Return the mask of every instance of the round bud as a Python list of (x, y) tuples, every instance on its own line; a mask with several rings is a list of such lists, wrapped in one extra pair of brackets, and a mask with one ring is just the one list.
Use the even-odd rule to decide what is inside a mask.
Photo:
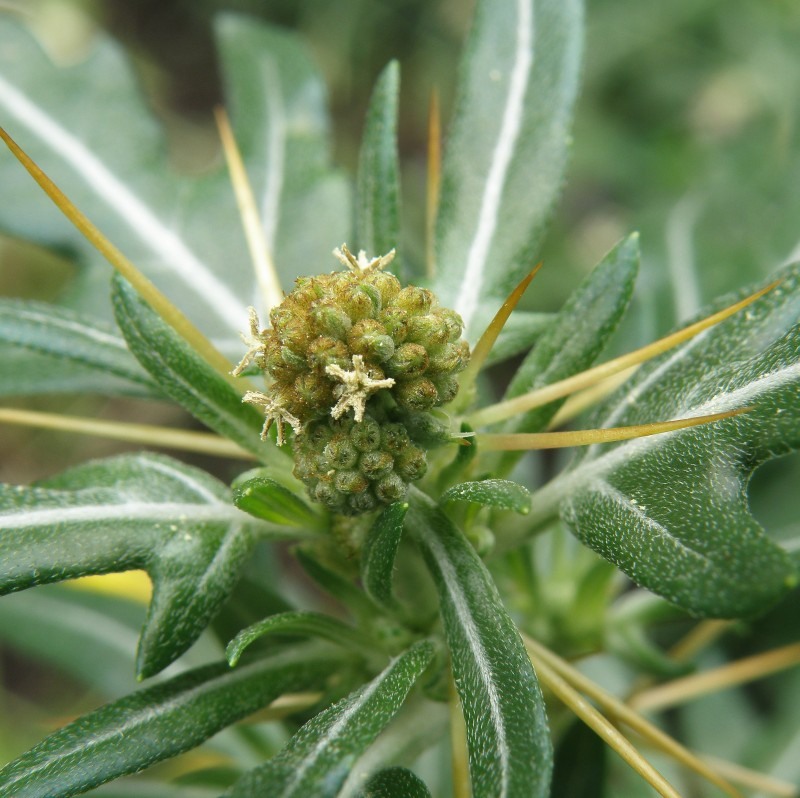
[(402, 375), (409, 376), (422, 373), (427, 369), (429, 361), (429, 357), (427, 352), (424, 347), (419, 344), (413, 343), (404, 343), (396, 349), (394, 354), (387, 364), (387, 371), (392, 376), (397, 376)]
[(436, 387), (432, 381), (424, 377), (418, 377), (401, 381), (395, 386), (394, 395), (399, 406), (405, 409), (415, 411), (423, 411), (431, 409), (436, 403), (438, 399), (438, 393)]

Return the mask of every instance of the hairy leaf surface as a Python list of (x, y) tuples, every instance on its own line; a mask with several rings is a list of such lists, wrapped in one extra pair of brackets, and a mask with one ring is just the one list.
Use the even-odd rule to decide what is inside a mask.
[(380, 514), (371, 527), (365, 539), (361, 555), (361, 578), (366, 592), (377, 602), (387, 607), (397, 606), (393, 593), (392, 586), (395, 559), (402, 535), (405, 516), (409, 505), (405, 502), (397, 502), (390, 505)]
[(152, 310), (128, 282), (117, 275), (113, 281), (113, 302), (117, 322), (131, 350), (165, 393), (213, 430), (237, 443), (243, 448), (262, 458), (275, 454), (274, 449), (260, 440), (260, 431), (264, 419), (253, 407), (242, 402), (242, 396), (219, 374), (182, 338)]
[(433, 657), (433, 646), (427, 642), (420, 642), (396, 659), (371, 682), (316, 716), (299, 730), (283, 750), (264, 765), (244, 776), (226, 795), (232, 798), (260, 798), (265, 795), (281, 798), (314, 796), (320, 798), (336, 795), (358, 756), (368, 747), (401, 707), (408, 693)]
[(522, 514), (527, 514), (530, 510), (530, 492), (523, 486), (509, 480), (499, 479), (485, 479), (487, 480), (465, 482), (457, 484), (443, 493), (440, 499), (442, 505), (452, 501), (466, 501), (513, 511)]
[(467, 540), (443, 512), (419, 491), (413, 491), (407, 526), (419, 543), (437, 583), (445, 632), (451, 655), (453, 672), (466, 723), (472, 793), (475, 798), (523, 795), (542, 798), (548, 795), (552, 761), (552, 749), (542, 695), (534, 672), (516, 627), (507, 612), (488, 571)]
[(153, 581), (153, 597), (141, 635), (138, 658), (138, 673), (144, 677), (161, 670), (192, 644), (231, 591), (256, 535), (285, 535), (285, 530), (255, 520), (233, 507), (227, 487), (203, 471), (155, 454), (125, 455), (87, 463), (31, 487), (3, 485), (0, 490), (0, 543), (5, 554), (0, 564), (0, 594), (85, 575), (145, 568)]
[[(356, 199), (356, 247), (366, 250), (369, 257), (385, 254), (400, 245), (400, 200), (399, 167), (397, 148), (397, 120), (400, 73), (399, 64), (394, 60), (382, 72), (376, 84), (369, 107), (359, 156)], [(391, 271), (400, 274), (394, 266)]]
[[(787, 553), (770, 539), (748, 510), (747, 485), (755, 467), (800, 445), (800, 268), (788, 267), (779, 286), (742, 312), (647, 365), (598, 412), (594, 422), (606, 427), (701, 415), (748, 407), (751, 411), (719, 423), (628, 442), (591, 447), (579, 454), (571, 469), (538, 494), (534, 507), (552, 506), (553, 500), (561, 504), (563, 518), (579, 537), (625, 571), (635, 581), (697, 614), (732, 617), (760, 612), (776, 600), (796, 581), (796, 571)], [(730, 297), (720, 301), (717, 309), (731, 303)]]
[(358, 798), (430, 798), (431, 794), (424, 782), (408, 769), (399, 767), (393, 767), (379, 772), (370, 779)]
[(262, 707), (284, 693), (321, 686), (331, 671), (331, 650), (316, 648), (298, 648), (277, 653), (236, 669), (230, 669), (226, 663), (219, 663), (194, 670), (157, 685), (133, 693), (84, 716), (57, 731), (0, 771), (0, 798), (67, 798), (123, 775), (136, 772), (155, 763), (195, 747), (222, 729)]
[(107, 324), (63, 308), (39, 302), (2, 299), (0, 303), (0, 395), (22, 395), (52, 392), (96, 392), (150, 396), (162, 396), (155, 383), (130, 354), (123, 339)]
[(461, 68), (460, 93), (449, 132), (444, 162), (440, 210), (436, 230), (437, 273), (433, 288), (445, 306), (455, 308), (464, 317), (469, 341), (474, 342), (510, 291), (531, 267), (531, 259), (539, 245), (543, 226), (561, 186), (568, 145), (572, 108), (577, 90), (581, 50), (582, 6), (579, 0), (483, 0), (477, 4), (473, 26)]
[[(237, 331), (247, 322), (246, 308), (256, 297), (256, 283), (228, 175), (221, 166), (201, 177), (180, 175), (169, 161), (166, 139), (142, 98), (119, 44), (98, 33), (85, 60), (62, 68), (55, 67), (22, 24), (6, 15), (0, 21), (0, 105), (4, 126), (76, 205), (203, 330), (233, 357), (241, 348)], [(237, 132), (254, 185), (265, 231), (288, 284), (297, 266), (319, 258), (320, 270), (330, 261), (331, 241), (340, 241), (346, 232), (349, 202), (343, 178), (332, 174), (328, 163), (327, 124), (322, 84), (297, 40), (251, 19), (225, 17), (219, 26), (221, 64)], [(106, 286), (109, 267), (48, 201), (20, 165), (7, 155), (0, 158), (0, 182), (14, 201), (0, 206), (0, 229), (42, 244), (74, 250), (83, 264), (82, 275), (69, 295), (70, 304), (109, 317)], [(312, 231), (306, 219), (316, 219)]]

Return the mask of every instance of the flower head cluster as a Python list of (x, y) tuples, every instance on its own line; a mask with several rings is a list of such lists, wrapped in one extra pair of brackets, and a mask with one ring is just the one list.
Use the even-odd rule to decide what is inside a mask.
[[(469, 363), (469, 346), (461, 338), (463, 323), (458, 313), (440, 306), (430, 290), (413, 286), (403, 287), (396, 277), (382, 269), (392, 261), (394, 253), (370, 260), (361, 252), (356, 258), (344, 246), (334, 253), (348, 268), (344, 271), (297, 279), (295, 288), (270, 314), (270, 328), (261, 329), (255, 311), (251, 311), (249, 333), (242, 336), (249, 349), (234, 373), (241, 373), (251, 361), (264, 371), (269, 383), (268, 394), (250, 390), (243, 399), (265, 409), (264, 437), (273, 423), (277, 426), (279, 445), (285, 441), (285, 425), (290, 425), (298, 439), (296, 446), (297, 474), (306, 484), (314, 497), (341, 512), (362, 512), (403, 497), (408, 482), (423, 476), (424, 451), (414, 443), (415, 429), (420, 428), (420, 416), (454, 399), (458, 390), (457, 374)], [(353, 434), (361, 426), (375, 431), (376, 448), (358, 449), (360, 456), (321, 454), (336, 447), (341, 437)], [(406, 458), (414, 460), (414, 467), (401, 464), (389, 441), (402, 438)]]

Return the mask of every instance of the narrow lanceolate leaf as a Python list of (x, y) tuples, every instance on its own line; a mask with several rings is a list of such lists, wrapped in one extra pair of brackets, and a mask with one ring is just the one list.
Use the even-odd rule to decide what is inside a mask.
[(568, 145), (571, 114), (577, 88), (582, 36), (582, 6), (579, 0), (483, 0), (479, 2), (463, 62), (456, 110), (447, 138), (437, 236), (437, 273), (434, 289), (444, 304), (462, 313), (470, 341), (474, 343), (512, 288), (532, 266), (545, 222), (561, 185)]
[(404, 502), (396, 502), (385, 509), (373, 524), (365, 539), (361, 554), (361, 578), (365, 591), (377, 602), (388, 607), (396, 606), (392, 588), (392, 582), (395, 559), (403, 530), (405, 516), (409, 505)]
[(210, 428), (261, 458), (273, 453), (273, 449), (260, 440), (260, 430), (264, 420), (253, 407), (242, 403), (242, 396), (204, 360), (149, 307), (128, 282), (116, 275), (113, 282), (113, 301), (117, 322), (132, 352), (151, 375), (165, 394), (177, 402)]
[(162, 395), (156, 384), (130, 354), (123, 339), (103, 322), (46, 303), (5, 299), (0, 301), (0, 395), (21, 395), (48, 392), (96, 392), (150, 396)]
[(407, 525), (422, 549), (439, 589), (444, 628), (451, 654), (453, 672), (466, 723), (473, 798), (527, 796), (543, 798), (548, 795), (552, 761), (552, 750), (541, 691), (517, 629), (504, 607), (490, 575), (470, 544), (444, 513), (420, 492), (413, 490)]
[[(165, 138), (153, 120), (117, 44), (98, 35), (86, 60), (62, 69), (53, 66), (29, 32), (20, 24), (5, 16), (0, 22), (0, 111), (10, 134), (116, 245), (212, 336), (227, 335), (229, 341), (245, 311), (249, 276), (245, 258), (236, 254), (247, 252), (226, 229), (237, 230), (235, 204), (227, 210), (212, 202), (209, 187), (216, 181), (216, 194), (226, 185), (222, 173), (211, 180), (183, 181), (169, 165)], [(14, 203), (4, 203), (0, 213), (0, 228), (43, 244), (74, 248), (86, 262), (83, 277), (83, 306), (109, 316), (106, 287), (94, 275), (109, 271), (89, 245), (50, 209), (45, 198), (19, 165), (6, 158), (0, 159), (0, 180)], [(226, 244), (220, 246), (219, 237), (226, 237)]]
[(153, 583), (153, 597), (139, 643), (138, 673), (145, 677), (162, 669), (192, 644), (234, 587), (255, 535), (285, 535), (285, 530), (254, 520), (231, 505), (229, 490), (212, 476), (163, 456), (140, 454), (93, 461), (30, 487), (0, 486), (0, 540), (4, 554), (0, 566), (0, 594), (90, 574), (146, 569)]
[(359, 794), (358, 798), (430, 798), (431, 794), (424, 782), (408, 769), (400, 767), (393, 767), (379, 772), (369, 780), (363, 791)]
[(261, 798), (266, 795), (275, 798), (305, 797), (326, 798), (337, 794), (355, 760), (368, 747), (401, 707), (406, 697), (433, 657), (433, 646), (427, 642), (420, 642), (396, 659), (372, 681), (318, 715), (306, 724), (273, 759), (241, 778), (226, 795), (230, 798)]
[[(573, 293), (557, 316), (542, 335), (515, 375), (506, 393), (508, 399), (568, 377), (589, 367), (600, 353), (624, 314), (631, 297), (639, 265), (638, 234), (633, 234), (612, 249)], [(511, 432), (534, 432), (545, 428), (565, 400), (562, 399), (520, 415), (506, 424), (504, 430)]]
[(739, 314), (641, 368), (634, 378), (599, 410), (593, 423), (602, 427), (640, 423), (646, 420), (679, 418), (749, 407), (748, 412), (715, 424), (649, 438), (588, 448), (580, 453), (572, 468), (536, 496), (533, 513), (538, 521), (560, 505), (563, 518), (582, 540), (616, 564), (638, 583), (699, 615), (732, 617), (752, 614), (767, 608), (798, 579), (788, 554), (770, 539), (748, 510), (747, 485), (755, 467), (800, 445), (800, 267), (787, 267), (780, 285)]
[(237, 507), (253, 516), (276, 524), (302, 528), (312, 531), (320, 529), (324, 520), (296, 494), (275, 480), (265, 476), (254, 476), (244, 480), (237, 480), (233, 487), (233, 500)]
[(296, 611), (276, 614), (248, 627), (240, 632), (226, 647), (226, 655), (230, 665), (235, 666), (248, 646), (261, 637), (268, 635), (296, 635), (316, 637), (346, 646), (364, 647), (369, 645), (369, 640), (360, 635), (354, 628), (332, 617), (311, 611)]
[[(144, 101), (119, 44), (97, 33), (85, 60), (60, 69), (49, 60), (28, 30), (8, 15), (0, 19), (0, 114), (5, 128), (101, 231), (210, 337), (232, 359), (242, 350), (238, 335), (257, 287), (229, 178), (223, 166), (201, 178), (182, 176), (173, 169), (165, 137)], [(220, 23), (221, 66), (237, 134), (262, 213), (262, 218), (276, 261), (284, 266), (284, 285), (290, 284), (298, 264), (319, 263), (324, 270), (332, 245), (345, 239), (351, 205), (345, 180), (331, 171), (323, 85), (302, 47), (288, 34), (268, 30), (254, 19), (224, 18)], [(104, 318), (110, 318), (106, 284), (109, 267), (48, 203), (34, 183), (10, 157), (0, 157), (0, 186), (15, 199), (0, 206), (0, 228), (24, 239), (77, 252), (82, 274), (67, 301)]]
[[(331, 167), (329, 126), (324, 85), (308, 54), (296, 36), (276, 28), (269, 28), (252, 18), (225, 13), (217, 19), (216, 30), (226, 102), (260, 213), (266, 239), (284, 286), (288, 287), (298, 275), (330, 270), (333, 266), (331, 249), (345, 240), (351, 229), (351, 201), (348, 179)], [(229, 188), (222, 202), (233, 203)], [(215, 234), (219, 223), (212, 219), (211, 228)], [(231, 264), (223, 250), (228, 269)]]
[(331, 650), (306, 647), (277, 653), (232, 670), (225, 662), (199, 668), (152, 687), (131, 694), (84, 716), (64, 727), (0, 770), (0, 798), (68, 798), (123, 775), (135, 772), (195, 747), (225, 727), (252, 713), (287, 692), (317, 688), (324, 684), (332, 669)]
[(466, 501), (513, 511), (522, 514), (529, 514), (531, 505), (530, 492), (523, 486), (511, 481), (502, 479), (487, 479), (480, 481), (464, 482), (456, 485), (449, 489), (441, 496), (440, 501), (442, 505), (452, 501)]
[(400, 201), (398, 156), (397, 149), (397, 119), (400, 75), (399, 64), (393, 60), (384, 70), (377, 81), (369, 106), (359, 157), (356, 192), (356, 247), (374, 256), (386, 253), (399, 245), (399, 205)]

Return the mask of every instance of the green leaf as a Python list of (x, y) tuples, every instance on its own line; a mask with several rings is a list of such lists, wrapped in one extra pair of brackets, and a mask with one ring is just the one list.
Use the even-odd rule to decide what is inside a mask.
[(400, 228), (399, 207), (400, 201), (399, 168), (397, 148), (397, 121), (400, 75), (400, 69), (397, 61), (391, 61), (378, 78), (368, 109), (359, 157), (356, 192), (356, 246), (374, 256), (385, 254), (400, 244)]
[(403, 530), (404, 520), (409, 505), (405, 502), (395, 502), (387, 507), (374, 522), (369, 531), (364, 542), (361, 554), (361, 578), (365, 591), (377, 603), (390, 608), (397, 604), (392, 589), (393, 573), (396, 556)]
[[(630, 301), (639, 265), (639, 251), (638, 234), (634, 233), (616, 245), (601, 261), (572, 294), (554, 320), (538, 340), (534, 348), (525, 359), (507, 389), (505, 398), (512, 398), (571, 376), (591, 366), (618, 325)], [(544, 429), (566, 399), (561, 399), (522, 414), (505, 425), (506, 430), (516, 432), (534, 432)]]
[(324, 522), (320, 515), (294, 493), (278, 482), (265, 476), (256, 476), (249, 479), (236, 481), (233, 486), (233, 503), (240, 509), (255, 517), (281, 525), (319, 530)]
[(272, 448), (260, 440), (260, 431), (264, 419), (251, 405), (243, 404), (241, 395), (223, 378), (182, 338), (152, 310), (129, 283), (119, 276), (114, 276), (112, 296), (117, 322), (132, 352), (165, 393), (214, 431), (233, 441), (262, 459), (272, 454)]
[(474, 798), (501, 795), (549, 796), (552, 750), (542, 695), (534, 672), (517, 629), (504, 607), (490, 575), (470, 544), (444, 513), (419, 491), (412, 490), (406, 526), (418, 542), (437, 584), (445, 633), (451, 654), (453, 673), (466, 721), (472, 791)]
[(55, 666), (106, 698), (116, 698), (137, 687), (131, 667), (144, 614), (144, 607), (128, 600), (57, 585), (48, 585), (35, 591), (2, 597), (0, 608), (0, 642), (20, 652)]
[(431, 794), (424, 782), (408, 769), (400, 767), (392, 767), (379, 772), (370, 779), (358, 798), (430, 798)]
[(377, 608), (370, 598), (351, 581), (322, 563), (313, 552), (302, 546), (296, 549), (294, 553), (303, 570), (324, 590), (357, 615), (366, 618), (374, 616)]
[[(76, 204), (135, 263), (232, 359), (242, 352), (238, 331), (247, 324), (246, 308), (258, 291), (229, 177), (223, 166), (199, 178), (178, 174), (173, 167), (165, 136), (144, 100), (120, 45), (109, 37), (96, 34), (85, 60), (59, 69), (47, 58), (35, 38), (8, 14), (0, 20), (0, 111), (6, 128)], [(297, 265), (330, 263), (331, 242), (342, 242), (349, 228), (350, 201), (345, 180), (330, 169), (324, 87), (302, 48), (290, 34), (266, 29), (255, 19), (224, 17), (219, 26), (220, 59), (226, 92), (267, 235), (287, 286)], [(0, 229), (24, 239), (75, 252), (83, 268), (68, 298), (71, 305), (110, 319), (106, 287), (109, 268), (92, 247), (63, 219), (13, 157), (0, 158), (0, 185), (13, 200), (0, 206)]]
[[(627, 573), (634, 581), (698, 615), (734, 617), (758, 613), (776, 601), (798, 577), (788, 554), (768, 537), (749, 511), (746, 486), (755, 467), (800, 445), (800, 268), (796, 265), (785, 270), (782, 283), (744, 311), (642, 367), (632, 380), (599, 410), (594, 423), (606, 427), (702, 415), (751, 406), (746, 414), (710, 425), (623, 443), (589, 447), (578, 455), (572, 467), (535, 497), (536, 515), (540, 517), (560, 505), (563, 517), (578, 537)], [(730, 296), (718, 303), (717, 309), (731, 302)]]
[(465, 501), (512, 511), (525, 515), (529, 513), (531, 504), (530, 493), (525, 487), (509, 480), (499, 479), (488, 479), (480, 481), (463, 482), (454, 486), (443, 493), (439, 501), (441, 505), (454, 501)]
[(331, 649), (299, 648), (280, 652), (233, 670), (225, 662), (199, 668), (152, 687), (135, 692), (84, 716), (62, 728), (0, 770), (0, 798), (66, 798), (126, 774), (135, 772), (194, 747), (226, 727), (269, 703), (284, 693), (319, 687), (331, 673)]
[(308, 611), (294, 611), (273, 615), (241, 631), (226, 647), (226, 656), (230, 665), (236, 666), (246, 648), (254, 641), (266, 635), (297, 635), (318, 637), (343, 646), (372, 649), (370, 642), (354, 628), (334, 618), (320, 613)]
[(442, 192), (436, 232), (437, 272), (433, 288), (445, 306), (455, 308), (464, 318), (469, 340), (474, 342), (512, 289), (532, 266), (532, 256), (540, 245), (543, 226), (561, 186), (569, 138), (569, 126), (578, 84), (582, 39), (582, 6), (579, 0), (480, 0), (462, 64), (458, 96), (444, 160)]
[(137, 668), (140, 676), (149, 676), (166, 666), (192, 644), (231, 591), (256, 535), (286, 535), (286, 531), (252, 519), (231, 505), (229, 489), (210, 475), (164, 456), (136, 454), (89, 462), (31, 487), (0, 485), (0, 543), (5, 555), (0, 562), (0, 594), (80, 576), (145, 568), (153, 581), (153, 597), (140, 639)]
[[(285, 287), (298, 276), (329, 270), (335, 265), (330, 250), (345, 240), (351, 230), (351, 198), (349, 181), (343, 173), (332, 169), (330, 151), (331, 143), (325, 86), (300, 39), (295, 34), (267, 26), (253, 18), (227, 13), (217, 17), (216, 30), (226, 102), (258, 204), (266, 239)], [(235, 203), (229, 186), (220, 201), (230, 204)], [(231, 259), (223, 252), (225, 265), (219, 273), (227, 275)], [(215, 233), (220, 223), (207, 219)], [(241, 223), (237, 220), (235, 234), (241, 236)], [(251, 303), (254, 292), (251, 287), (246, 299)], [(241, 263), (249, 271), (247, 256)]]
[(0, 395), (20, 395), (70, 391), (79, 392), (94, 391), (113, 394), (126, 394), (154, 397), (162, 396), (157, 386), (131, 355), (123, 339), (110, 327), (104, 323), (53, 305), (37, 302), (0, 299)]
[(358, 756), (370, 745), (401, 707), (414, 684), (432, 660), (434, 649), (431, 643), (422, 640), (398, 658), (369, 683), (319, 714), (301, 728), (281, 752), (264, 765), (244, 775), (226, 795), (232, 798), (259, 798), (267, 794), (272, 798), (307, 797), (323, 798), (336, 795)]

